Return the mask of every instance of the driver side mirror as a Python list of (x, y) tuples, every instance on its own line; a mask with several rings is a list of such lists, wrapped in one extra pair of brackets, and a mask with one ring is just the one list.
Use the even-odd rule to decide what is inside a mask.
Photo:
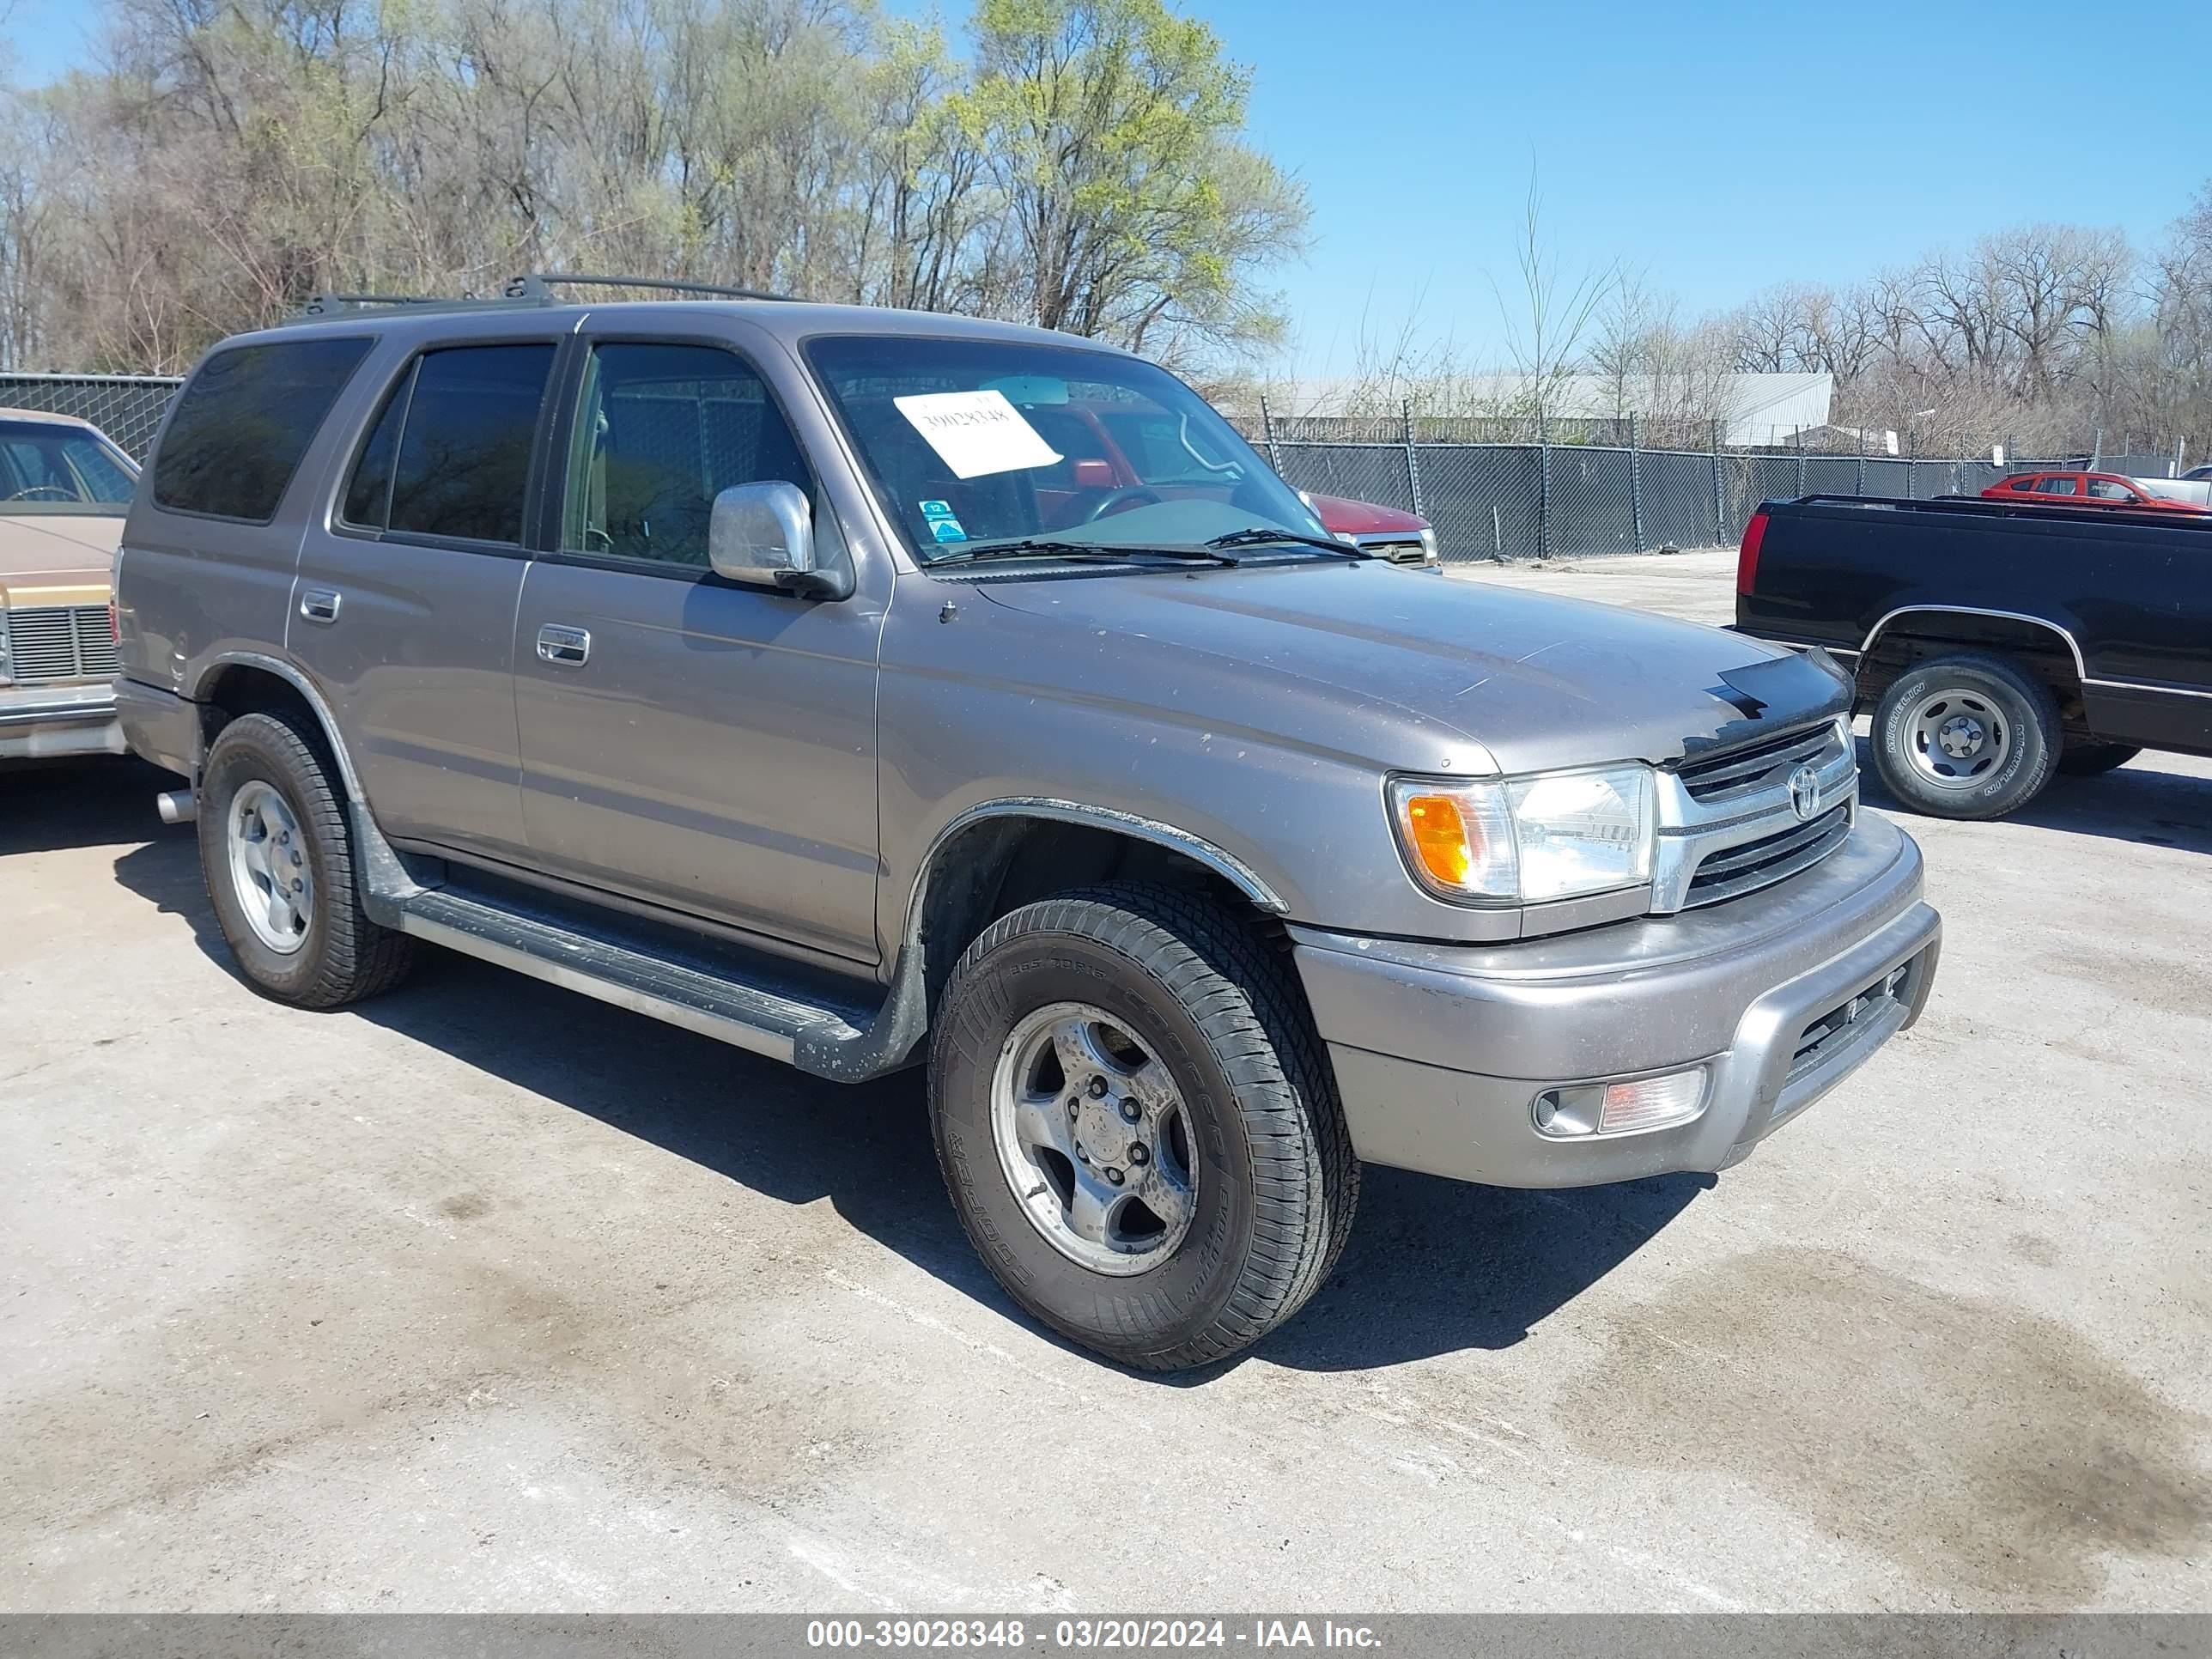
[(708, 538), (709, 563), (715, 574), (732, 581), (769, 586), (807, 597), (842, 598), (843, 583), (817, 568), (811, 503), (805, 493), (789, 482), (780, 480), (731, 486), (717, 494), (712, 504)]

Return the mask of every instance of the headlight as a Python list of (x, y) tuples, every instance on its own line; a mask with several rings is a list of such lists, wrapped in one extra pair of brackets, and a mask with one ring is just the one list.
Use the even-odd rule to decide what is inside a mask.
[(12, 684), (12, 667), (9, 647), (7, 606), (4, 600), (0, 600), (0, 684)]
[(1432, 526), (1424, 526), (1420, 532), (1420, 540), (1422, 550), (1422, 562), (1426, 565), (1437, 565), (1440, 560), (1437, 535)]
[(1446, 898), (1486, 904), (1535, 903), (1636, 886), (1651, 879), (1656, 831), (1653, 776), (1648, 766), (1632, 764), (1492, 781), (1398, 778), (1389, 787), (1393, 820), (1410, 868), (1424, 886)]

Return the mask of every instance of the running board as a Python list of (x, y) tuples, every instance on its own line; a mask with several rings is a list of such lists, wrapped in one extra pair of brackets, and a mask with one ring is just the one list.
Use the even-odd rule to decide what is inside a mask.
[(919, 941), (908, 940), (894, 963), (887, 994), (872, 1007), (802, 969), (757, 953), (712, 948), (706, 940), (637, 924), (611, 910), (514, 892), (512, 884), (428, 885), (417, 879), (357, 801), (351, 809), (362, 862), (363, 906), (378, 924), (836, 1080), (856, 1083), (900, 1069), (914, 1060), (928, 1021)]

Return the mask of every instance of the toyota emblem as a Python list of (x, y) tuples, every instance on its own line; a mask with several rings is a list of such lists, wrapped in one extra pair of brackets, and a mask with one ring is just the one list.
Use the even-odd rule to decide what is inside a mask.
[(1808, 763), (1801, 766), (1793, 772), (1788, 781), (1790, 800), (1796, 817), (1802, 821), (1810, 821), (1820, 811), (1821, 790), (1819, 775), (1814, 767)]

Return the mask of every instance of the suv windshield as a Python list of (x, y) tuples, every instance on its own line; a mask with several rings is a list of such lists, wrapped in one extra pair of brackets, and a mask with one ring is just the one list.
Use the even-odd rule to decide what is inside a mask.
[(1220, 535), (1255, 528), (1318, 538), (1327, 533), (1313, 514), (1203, 399), (1164, 370), (1133, 356), (1028, 342), (880, 337), (817, 337), (805, 349), (848, 430), (883, 503), (923, 561), (1016, 541), (1065, 541), (1108, 548), (1194, 547)]
[(128, 509), (136, 485), (137, 472), (131, 462), (97, 434), (86, 428), (53, 422), (0, 419), (0, 514), (51, 512), (121, 514)]

